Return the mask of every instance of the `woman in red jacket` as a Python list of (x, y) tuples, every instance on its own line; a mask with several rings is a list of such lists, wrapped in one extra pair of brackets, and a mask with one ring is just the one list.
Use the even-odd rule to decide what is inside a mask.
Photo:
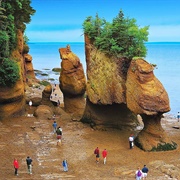
[(18, 176), (18, 172), (19, 164), (16, 158), (15, 158), (13, 163), (15, 171), (15, 175)]
[(107, 151), (105, 148), (102, 152), (103, 160), (104, 160), (104, 164), (106, 164)]

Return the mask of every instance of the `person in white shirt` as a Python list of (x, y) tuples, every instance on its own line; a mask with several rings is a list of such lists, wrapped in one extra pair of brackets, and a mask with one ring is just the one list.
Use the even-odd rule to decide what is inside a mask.
[(32, 101), (30, 99), (29, 103), (30, 109), (32, 105)]
[(140, 167), (138, 167), (138, 169), (136, 171), (135, 176), (136, 180), (141, 180), (142, 178), (142, 170), (141, 172)]
[(132, 149), (134, 144), (134, 138), (132, 134), (129, 138), (129, 141), (130, 149)]

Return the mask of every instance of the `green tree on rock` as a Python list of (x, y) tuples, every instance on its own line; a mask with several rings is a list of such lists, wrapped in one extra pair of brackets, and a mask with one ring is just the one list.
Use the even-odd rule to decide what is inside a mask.
[(129, 59), (133, 59), (132, 58), (137, 56), (141, 57), (145, 57), (145, 56), (147, 52), (145, 45), (143, 44), (148, 41), (148, 31), (149, 27), (147, 26), (140, 28), (138, 26), (135, 19), (125, 18), (122, 10), (120, 10), (118, 16), (113, 19), (112, 23), (107, 22), (103, 19), (100, 19), (98, 15), (96, 14), (95, 20), (91, 17), (89, 17), (84, 21), (83, 25), (84, 33), (87, 34), (93, 44), (100, 50), (109, 55), (111, 55), (119, 58), (120, 57), (125, 57)]
[[(17, 81), (20, 76), (19, 75), (19, 70), (17, 62), (15, 59), (10, 58), (13, 50), (17, 49), (17, 34), (18, 30), (22, 30), (23, 34), (26, 28), (26, 24), (30, 22), (31, 21), (31, 17), (35, 12), (35, 11), (31, 6), (31, 0), (0, 0), (0, 77), (0, 85), (7, 86), (13, 85)], [(26, 46), (26, 50), (24, 52), (28, 52), (28, 48)]]

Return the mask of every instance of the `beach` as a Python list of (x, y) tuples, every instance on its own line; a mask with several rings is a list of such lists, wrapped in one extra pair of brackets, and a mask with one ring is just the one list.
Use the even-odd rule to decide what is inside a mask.
[[(172, 179), (169, 177), (174, 177), (175, 180), (180, 168), (179, 154), (180, 152), (179, 146), (180, 142), (179, 135), (180, 133), (179, 124), (176, 119), (168, 115), (165, 115), (161, 122), (162, 126), (172, 140), (178, 144), (177, 149), (172, 151), (156, 152), (145, 152), (135, 146), (133, 149), (129, 149), (129, 144), (128, 139), (129, 135), (137, 133), (123, 130), (112, 129), (96, 130), (92, 129), (89, 125), (73, 120), (70, 115), (64, 112), (63, 108), (63, 104), (61, 104), (60, 113), (55, 115), (55, 119), (38, 119), (34, 117), (27, 117), (29, 107), (27, 103), (26, 108), (26, 115), (16, 118), (5, 119), (0, 122), (0, 134), (1, 140), (0, 145), (1, 155), (0, 153), (1, 163), (1, 179), (32, 179), (36, 180), (40, 179), (45, 180), (54, 179), (59, 180), (63, 179), (86, 180), (116, 180), (120, 179), (127, 180), (133, 180), (134, 178), (137, 167), (143, 167), (145, 163), (149, 169), (148, 178), (150, 180), (161, 180)], [(62, 146), (57, 146), (57, 141), (56, 136), (53, 132), (52, 124), (56, 120), (57, 124), (63, 129)], [(28, 174), (25, 160), (28, 155), (33, 159), (33, 175)], [(20, 167), (18, 172), (19, 176), (15, 177), (12, 163), (14, 158), (18, 159)], [(97, 165), (95, 161), (94, 149), (99, 146), (100, 152), (100, 161)], [(107, 162), (104, 166), (101, 153), (104, 148), (108, 150)], [(63, 171), (62, 163), (63, 159), (67, 159), (69, 169), (67, 173)], [(40, 91), (36, 92), (34, 88), (34, 96)], [(136, 129), (142, 129), (143, 125)]]

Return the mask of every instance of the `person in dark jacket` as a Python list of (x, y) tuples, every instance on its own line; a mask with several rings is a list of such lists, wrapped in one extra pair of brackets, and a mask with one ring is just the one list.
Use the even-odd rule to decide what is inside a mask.
[(96, 154), (96, 163), (99, 163), (100, 153), (98, 146), (94, 151), (94, 154)]
[(28, 171), (29, 174), (32, 174), (32, 159), (28, 156), (26, 159), (26, 160)]
[(145, 164), (144, 167), (142, 169), (142, 176), (143, 180), (145, 180), (147, 178), (147, 174), (149, 170), (148, 169)]
[(57, 147), (60, 143), (61, 146), (62, 133), (62, 128), (59, 126), (56, 131), (57, 137)]

